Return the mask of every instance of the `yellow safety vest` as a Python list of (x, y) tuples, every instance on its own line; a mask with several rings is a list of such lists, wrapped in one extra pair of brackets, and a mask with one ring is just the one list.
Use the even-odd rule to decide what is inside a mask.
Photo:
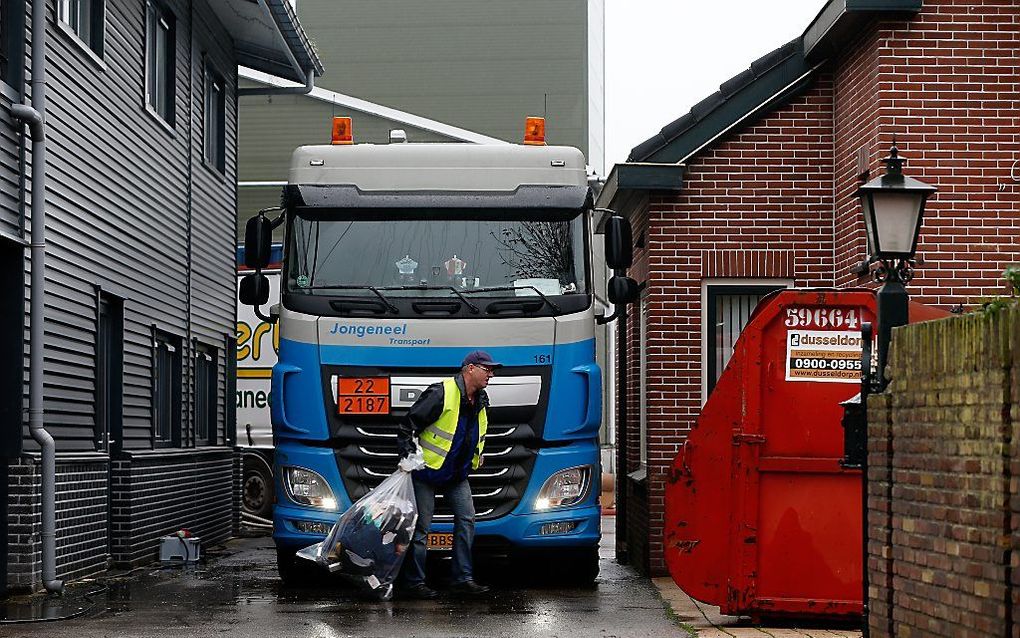
[[(451, 448), (458, 422), (461, 402), (461, 393), (454, 378), (443, 381), (444, 395), (443, 410), (439, 418), (432, 424), (426, 427), (419, 436), (419, 442), (422, 448), (425, 465), (430, 469), (437, 470), (441, 468)], [(477, 469), (480, 464), (487, 427), (487, 411), (483, 407), (478, 413), (478, 442), (472, 461), (472, 469)]]

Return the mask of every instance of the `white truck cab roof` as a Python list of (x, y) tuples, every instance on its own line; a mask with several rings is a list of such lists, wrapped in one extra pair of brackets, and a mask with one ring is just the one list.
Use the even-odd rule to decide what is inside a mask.
[(588, 187), (584, 156), (577, 148), (561, 146), (486, 145), (460, 143), (398, 143), (392, 144), (319, 145), (298, 147), (293, 153), (289, 177), (290, 185), (323, 186), (352, 186), (361, 192), (380, 191), (394, 193), (404, 191), (427, 192), (512, 192), (522, 187)]

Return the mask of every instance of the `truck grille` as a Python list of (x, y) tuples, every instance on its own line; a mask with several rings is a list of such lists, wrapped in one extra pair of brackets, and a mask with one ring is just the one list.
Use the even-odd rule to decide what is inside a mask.
[[(469, 473), (477, 521), (495, 519), (507, 514), (515, 508), (526, 490), (541, 440), (547, 382), (545, 370), (534, 368), (500, 370), (503, 383), (512, 383), (513, 379), (541, 379), (541, 388), (533, 405), (498, 405), (499, 390), (490, 391), (489, 422), (482, 467)], [(398, 460), (397, 445), (397, 424), (406, 416), (407, 407), (393, 407), (388, 415), (339, 416), (337, 412), (333, 390), (337, 376), (385, 376), (386, 372), (375, 369), (326, 367), (324, 371), (325, 394), (331, 430), (331, 441), (345, 488), (352, 501), (361, 498), (396, 470)], [(438, 494), (434, 520), (441, 522), (452, 521), (452, 512)], [(421, 378), (434, 378), (442, 372), (431, 370), (421, 372)], [(402, 370), (392, 376), (407, 379), (413, 372)]]

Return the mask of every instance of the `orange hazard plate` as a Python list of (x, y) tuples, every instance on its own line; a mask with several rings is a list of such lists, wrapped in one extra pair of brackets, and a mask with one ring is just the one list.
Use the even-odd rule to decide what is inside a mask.
[(427, 536), (427, 550), (450, 551), (453, 547), (453, 533), (429, 533)]
[(339, 414), (385, 414), (389, 412), (390, 396), (389, 398), (390, 386), (389, 377), (345, 377), (338, 379), (337, 405)]

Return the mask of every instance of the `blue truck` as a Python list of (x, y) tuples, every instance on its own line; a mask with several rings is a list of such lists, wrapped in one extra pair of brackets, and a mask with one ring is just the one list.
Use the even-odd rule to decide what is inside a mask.
[[(598, 434), (602, 411), (602, 374), (595, 360), (594, 325), (613, 318), (596, 316), (593, 289), (593, 196), (580, 150), (546, 145), (393, 144), (337, 144), (299, 147), (294, 153), (280, 209), (261, 212), (247, 222), (244, 257), (249, 272), (239, 282), (239, 299), (267, 321), (278, 322), (278, 360), (271, 370), (275, 493), (272, 520), (280, 576), (287, 582), (296, 576), (295, 551), (321, 540), (341, 513), (397, 468), (396, 426), (426, 386), (456, 373), (466, 352), (483, 348), (505, 365), (490, 384), (489, 425), (482, 466), (469, 477), (477, 513), (475, 552), (514, 556), (543, 551), (578, 581), (593, 581), (598, 573), (600, 459)], [(630, 227), (624, 219), (611, 216), (605, 230), (607, 264), (624, 269), (630, 262)], [(272, 230), (282, 225), (285, 236), (278, 305), (265, 317), (270, 287), (262, 269), (270, 263)], [(440, 499), (428, 540), (430, 550), (447, 551), (452, 541), (452, 517)], [(636, 286), (618, 270), (609, 285), (610, 297), (620, 310), (636, 296)]]

